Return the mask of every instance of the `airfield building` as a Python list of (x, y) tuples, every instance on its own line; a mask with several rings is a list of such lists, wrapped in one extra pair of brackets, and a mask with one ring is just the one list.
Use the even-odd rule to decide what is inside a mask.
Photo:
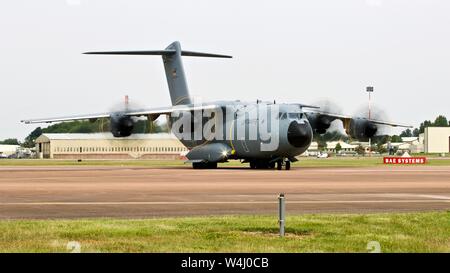
[(326, 148), (327, 152), (330, 152), (335, 153), (337, 144), (340, 144), (342, 153), (343, 152), (355, 152), (358, 146), (359, 145), (349, 144), (343, 141), (331, 141), (326, 143)]
[(128, 137), (122, 138), (115, 138), (109, 133), (77, 134), (52, 134), (43, 134), (36, 139), (36, 151), (39, 158), (64, 159), (168, 159), (182, 159), (187, 150), (182, 144), (174, 135), (165, 133), (151, 134), (134, 134)]
[(424, 149), (425, 153), (450, 153), (450, 127), (426, 127), (424, 133)]
[(10, 156), (16, 153), (17, 149), (21, 148), (20, 147), (19, 145), (12, 145), (0, 144), (0, 158), (5, 158)]

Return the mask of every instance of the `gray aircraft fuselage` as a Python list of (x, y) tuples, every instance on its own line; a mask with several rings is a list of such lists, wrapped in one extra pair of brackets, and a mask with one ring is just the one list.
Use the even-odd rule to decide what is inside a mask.
[[(212, 148), (206, 148), (200, 153), (189, 158), (214, 162), (221, 162), (231, 159), (241, 159), (248, 162), (256, 161), (273, 162), (288, 159), (295, 162), (295, 157), (305, 152), (312, 142), (313, 132), (308, 120), (299, 106), (294, 104), (280, 104), (264, 102), (259, 102), (221, 101), (210, 104), (219, 106), (222, 112), (227, 113), (234, 113), (230, 116), (224, 115), (223, 121), (215, 124), (221, 126), (222, 138), (218, 139), (207, 140), (203, 137), (198, 140), (194, 140), (193, 134), (189, 139), (179, 139), (183, 144), (192, 151), (204, 146)], [(267, 142), (266, 138), (263, 141), (259, 127), (264, 122), (268, 123), (270, 137), (272, 141), (276, 142), (275, 148), (265, 151), (261, 149), (261, 143)], [(266, 107), (270, 113), (272, 107), (276, 107), (276, 126), (271, 127), (271, 114), (261, 117), (254, 113), (262, 106)], [(212, 152), (210, 149), (214, 149), (226, 151), (223, 155), (207, 160), (208, 156), (207, 154)], [(169, 124), (172, 131), (176, 134), (172, 125), (178, 118), (169, 117)], [(203, 118), (203, 124), (197, 124), (197, 126), (203, 126), (211, 118)], [(256, 129), (256, 133), (251, 138), (251, 132)], [(242, 130), (245, 134), (239, 135), (238, 130)], [(191, 131), (195, 129), (193, 124)]]

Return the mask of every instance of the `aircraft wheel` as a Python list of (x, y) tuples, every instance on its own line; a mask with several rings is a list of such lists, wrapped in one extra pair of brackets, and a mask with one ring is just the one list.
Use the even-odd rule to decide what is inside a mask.
[(277, 163), (277, 170), (282, 170), (283, 164), (281, 160), (280, 160), (278, 161), (277, 161), (276, 165)]
[(217, 169), (218, 164), (216, 163), (218, 162), (208, 162), (207, 165), (207, 169)]
[(285, 164), (285, 168), (286, 170), (290, 170), (291, 166), (291, 162), (290, 161), (286, 161)]
[(250, 168), (255, 169), (265, 169), (274, 168), (270, 165), (272, 164), (268, 162), (270, 161), (262, 160), (253, 160), (255, 161), (250, 161)]
[(270, 167), (270, 165), (268, 161), (264, 161), (262, 160), (257, 163), (257, 168), (260, 169), (269, 169)]
[(216, 169), (217, 167), (217, 163), (215, 162), (197, 162), (192, 164), (194, 170), (195, 169)]

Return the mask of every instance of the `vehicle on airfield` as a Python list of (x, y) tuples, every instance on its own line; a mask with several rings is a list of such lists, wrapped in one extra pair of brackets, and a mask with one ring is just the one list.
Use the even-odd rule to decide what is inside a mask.
[(325, 152), (320, 152), (317, 156), (317, 158), (328, 158), (329, 156), (329, 154)]
[(123, 55), (162, 55), (172, 106), (158, 108), (140, 109), (126, 109), (122, 111), (94, 114), (80, 115), (50, 118), (22, 120), (25, 124), (60, 122), (78, 120), (89, 120), (93, 122), (101, 118), (109, 118), (111, 126), (110, 130), (114, 137), (126, 137), (130, 135), (137, 118), (145, 117), (152, 122), (162, 115), (167, 115), (169, 128), (190, 151), (185, 155), (194, 168), (216, 168), (218, 163), (230, 160), (240, 160), (244, 163), (249, 163), (251, 168), (262, 169), (290, 169), (291, 162), (297, 161), (296, 156), (300, 155), (307, 150), (313, 139), (313, 134), (325, 134), (333, 121), (337, 119), (341, 120), (348, 135), (359, 140), (371, 138), (377, 133), (379, 126), (395, 126), (410, 127), (410, 126), (366, 118), (355, 118), (326, 111), (322, 111), (320, 107), (296, 103), (289, 103), (263, 102), (258, 100), (254, 102), (228, 101), (220, 101), (208, 103), (196, 103), (189, 93), (182, 63), (182, 56), (231, 58), (231, 56), (181, 50), (180, 42), (173, 42), (165, 50), (142, 51), (126, 51), (88, 52), (84, 54)]

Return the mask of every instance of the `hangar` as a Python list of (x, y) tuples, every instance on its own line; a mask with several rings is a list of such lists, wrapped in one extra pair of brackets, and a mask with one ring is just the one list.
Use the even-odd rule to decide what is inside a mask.
[(450, 153), (450, 127), (426, 127), (424, 133), (424, 149), (425, 153)]
[(168, 159), (181, 159), (188, 150), (182, 144), (174, 135), (166, 133), (150, 134), (134, 134), (128, 137), (120, 138), (116, 138), (110, 133), (76, 134), (52, 134), (43, 134), (36, 139), (36, 150), (39, 158), (63, 159)]

